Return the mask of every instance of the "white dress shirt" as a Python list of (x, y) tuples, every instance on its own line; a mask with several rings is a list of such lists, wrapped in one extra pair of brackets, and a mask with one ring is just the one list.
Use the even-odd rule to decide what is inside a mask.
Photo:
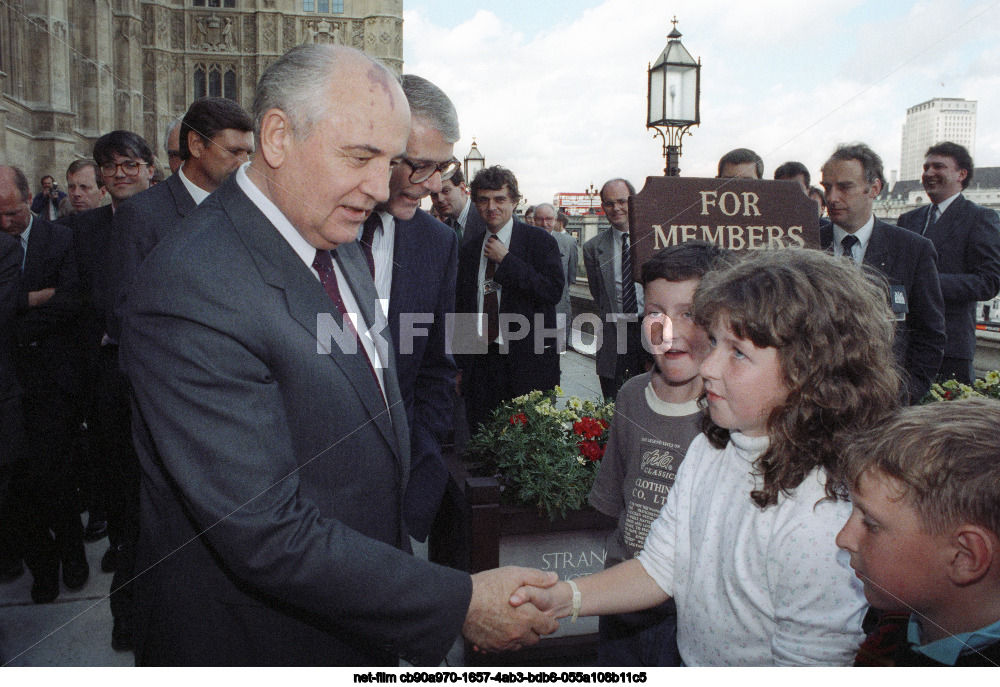
[[(865, 252), (873, 231), (874, 223), (874, 215), (872, 215), (866, 223), (853, 234), (860, 242), (853, 247), (851, 257), (854, 262), (859, 265), (863, 263)], [(835, 223), (833, 231), (833, 248), (835, 256), (840, 257), (844, 256), (842, 241), (849, 233)]]
[[(485, 291), (484, 286), (486, 279), (486, 271), (488, 260), (484, 253), (486, 244), (490, 237), (494, 235), (488, 230), (482, 242), (481, 251), (481, 257), (478, 275), (478, 286), (477, 307), (480, 314), (484, 313), (484, 301)], [(509, 249), (512, 234), (513, 222), (513, 217), (495, 234), (497, 238)], [(480, 336), (484, 335), (483, 327), (485, 318), (480, 318), (478, 325), (478, 332)], [(498, 309), (502, 298), (502, 292), (498, 289), (497, 293), (498, 297)], [(502, 333), (497, 337), (496, 342), (502, 344)], [(496, 268), (499, 269), (499, 263)]]
[[(372, 241), (372, 252), (375, 271), (374, 281), (379, 298), (380, 305), (386, 318), (388, 318), (389, 304), (393, 273), (394, 255), (395, 219), (388, 211), (375, 211), (381, 222), (376, 226)], [(358, 240), (362, 237), (364, 227), (363, 224), (358, 233)]]
[(206, 191), (189, 180), (183, 172), (183, 164), (182, 167), (178, 169), (177, 173), (187, 191), (190, 194), (196, 205), (199, 205), (211, 194), (207, 191)]

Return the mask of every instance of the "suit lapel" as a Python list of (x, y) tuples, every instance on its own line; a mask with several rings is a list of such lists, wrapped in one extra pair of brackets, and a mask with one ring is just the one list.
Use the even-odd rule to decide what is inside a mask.
[(600, 241), (596, 247), (599, 266), (602, 275), (606, 298), (613, 311), (616, 306), (617, 300), (614, 258), (614, 243), (615, 237), (612, 232), (618, 231), (612, 227), (604, 232), (604, 240)]
[(886, 268), (889, 258), (889, 246), (885, 239), (885, 233), (884, 224), (881, 220), (875, 219), (873, 229), (866, 248), (863, 263), (879, 270), (884, 274), (889, 274)]
[[(943, 242), (947, 241), (947, 237), (953, 235), (953, 227), (964, 214), (964, 207), (966, 200), (963, 195), (959, 194), (948, 207), (945, 212), (941, 214), (935, 224), (925, 232), (925, 236), (937, 245)], [(923, 216), (924, 226), (926, 226), (927, 219), (933, 205), (928, 205)]]
[[(317, 314), (330, 313), (338, 327), (344, 326), (341, 316), (320, 283), (280, 233), (240, 189), (234, 175), (217, 191), (220, 203), (246, 242), (251, 256), (257, 265), (265, 282), (284, 292), (290, 316), (309, 333), (311, 339), (320, 343), (317, 331)], [(328, 358), (340, 367), (405, 469), (407, 461), (402, 460), (408, 445), (400, 442), (399, 421), (406, 428), (405, 412), (393, 408), (394, 402), (401, 409), (402, 404), (395, 376), (395, 366), (390, 356), (390, 365), (386, 372), (386, 388), (392, 421), (387, 413), (382, 396), (363, 356), (343, 354), (334, 345)], [(359, 258), (363, 269), (368, 270), (357, 244), (348, 244), (355, 248), (357, 255), (346, 261), (339, 255), (340, 249), (334, 253), (350, 284), (363, 315), (370, 324), (376, 322), (371, 307), (376, 304), (373, 284), (364, 285), (354, 276)]]
[[(369, 271), (366, 259), (356, 241), (341, 246), (333, 253), (354, 295), (362, 316), (373, 331), (380, 331), (382, 336), (373, 337), (380, 358), (384, 361), (383, 380), (386, 395), (383, 399), (381, 390), (375, 387), (369, 370), (365, 369), (364, 378), (373, 382), (366, 394), (359, 388), (359, 393), (373, 417), (375, 422), (391, 446), (395, 448), (404, 476), (404, 483), (408, 475), (409, 461), (409, 441), (406, 414), (398, 384), (395, 356), (386, 321)], [(349, 356), (366, 369), (367, 364), (360, 355)]]
[(166, 181), (167, 187), (170, 192), (178, 214), (182, 217), (185, 217), (197, 207), (197, 205), (178, 174), (172, 174)]

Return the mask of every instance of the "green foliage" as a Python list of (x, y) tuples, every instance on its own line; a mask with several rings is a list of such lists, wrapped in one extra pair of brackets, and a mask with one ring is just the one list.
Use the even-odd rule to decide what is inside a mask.
[(472, 469), (484, 474), (495, 475), (502, 484), (502, 502), (536, 508), (553, 520), (585, 506), (607, 439), (609, 422), (613, 411), (613, 403), (582, 401), (575, 397), (568, 398), (563, 409), (555, 405), (562, 391), (558, 388), (548, 393), (537, 391), (514, 399), (495, 411), (490, 421), (473, 436), (467, 446), (466, 455)]
[(927, 395), (921, 400), (922, 404), (953, 400), (977, 396), (984, 396), (1000, 400), (1000, 371), (990, 371), (982, 378), (977, 378), (971, 386), (961, 383), (954, 379), (950, 379), (940, 383), (933, 384)]

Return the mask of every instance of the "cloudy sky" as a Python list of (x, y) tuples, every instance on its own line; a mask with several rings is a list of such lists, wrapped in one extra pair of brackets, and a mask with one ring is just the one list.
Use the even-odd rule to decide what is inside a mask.
[(684, 176), (714, 176), (718, 157), (734, 147), (751, 147), (764, 158), (767, 179), (784, 160), (802, 160), (818, 178), (818, 169), (837, 143), (861, 140), (873, 146), (884, 159), (887, 172), (899, 169), (901, 130), (907, 108), (934, 97), (958, 97), (979, 101), (975, 158), (978, 166), (1000, 165), (1000, 0), (814, 0), (808, 3), (779, 0), (730, 1), (726, 0), (507, 0), (503, 3), (447, 0), (405, 0), (404, 5), (404, 71), (431, 79), (451, 96), (459, 112), (463, 137), (455, 149), (461, 159), (475, 139), (488, 164), (501, 164), (515, 171), (528, 203), (551, 201), (554, 192), (579, 192), (610, 177), (625, 176), (640, 186), (647, 176), (662, 174), (661, 143), (645, 127), (647, 67), (665, 47), (674, 14), (686, 48), (702, 62), (701, 126), (684, 139), (681, 169)]

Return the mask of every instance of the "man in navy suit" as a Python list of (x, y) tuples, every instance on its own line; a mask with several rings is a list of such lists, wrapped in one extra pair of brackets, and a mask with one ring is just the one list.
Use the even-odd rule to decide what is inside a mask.
[(458, 235), (461, 245), (473, 240), (481, 240), (487, 229), (485, 224), (470, 196), (462, 170), (458, 169), (448, 180), (442, 180), (440, 191), (430, 193), (434, 207), (446, 223), (453, 228)]
[(938, 253), (938, 265), (944, 302), (947, 339), (944, 358), (939, 373), (941, 377), (953, 377), (970, 385), (974, 378), (973, 361), (976, 347), (975, 326), (975, 309), (977, 302), (993, 299), (1000, 290), (1000, 219), (996, 211), (971, 202), (961, 194), (971, 181), (974, 169), (972, 157), (963, 146), (950, 142), (943, 142), (930, 147), (925, 156), (922, 183), (932, 204), (903, 214), (899, 219), (898, 225), (924, 236), (932, 241)]
[(893, 343), (896, 360), (903, 372), (909, 403), (917, 403), (926, 394), (941, 365), (945, 343), (944, 306), (933, 244), (927, 239), (876, 219), (872, 213), (873, 201), (885, 184), (881, 158), (866, 144), (839, 146), (822, 168), (822, 185), (826, 193), (832, 226), (821, 228), (821, 245), (835, 254), (876, 269), (887, 281), (889, 305), (898, 319)]
[(83, 528), (69, 478), (69, 449), (73, 434), (78, 382), (75, 354), (76, 319), (78, 315), (78, 277), (70, 230), (30, 214), (31, 193), (26, 178), (18, 168), (4, 166), (0, 168), (0, 230), (18, 239), (24, 252), (13, 320), (14, 368), (21, 389), (29, 451), (12, 473), (10, 488), (0, 518), (2, 544), (15, 560), (21, 553), (33, 575), (32, 598), (35, 603), (52, 602), (58, 595), (60, 562), (64, 584), (71, 589), (81, 588), (90, 577), (83, 544)]
[(513, 219), (513, 210), (520, 198), (516, 179), (511, 171), (497, 165), (480, 171), (472, 183), (472, 196), (489, 230), (482, 240), (468, 243), (460, 249), (456, 313), (477, 315), (476, 334), (481, 345), (473, 354), (462, 341), (463, 351), (458, 363), (463, 372), (462, 387), (470, 429), (474, 432), (503, 402), (533, 390), (549, 390), (558, 385), (560, 377), (555, 310), (563, 292), (564, 278), (559, 249), (555, 239), (543, 229)]
[(148, 256), (127, 300), (122, 335), (122, 361), (134, 393), (133, 425), (142, 466), (141, 531), (136, 589), (136, 660), (143, 665), (397, 665), (400, 657), (414, 664), (439, 665), (460, 632), (483, 650), (496, 650), (531, 643), (556, 625), (534, 608), (523, 614), (509, 606), (510, 593), (525, 581), (552, 585), (554, 576), (518, 568), (469, 575), (412, 557), (402, 512), (410, 464), (409, 429), (393, 356), (374, 333), (386, 323), (357, 234), (376, 204), (388, 200), (390, 172), (406, 155), (411, 113), (395, 75), (363, 53), (341, 46), (306, 44), (292, 49), (266, 69), (255, 92), (256, 152)]
[(455, 232), (419, 208), (420, 200), (440, 190), (444, 181), (460, 171), (452, 149), (460, 136), (457, 114), (451, 100), (437, 86), (418, 76), (406, 74), (400, 79), (411, 110), (411, 129), (403, 162), (395, 167), (389, 181), (389, 200), (378, 205), (359, 237), (363, 250), (372, 250), (373, 279), (389, 323), (389, 329), (396, 353), (397, 373), (411, 431), (410, 444), (411, 462), (404, 514), (411, 536), (420, 541), (426, 540), (449, 476), (440, 451), (451, 427), (456, 367), (445, 346), (445, 315), (454, 312), (458, 240)]

